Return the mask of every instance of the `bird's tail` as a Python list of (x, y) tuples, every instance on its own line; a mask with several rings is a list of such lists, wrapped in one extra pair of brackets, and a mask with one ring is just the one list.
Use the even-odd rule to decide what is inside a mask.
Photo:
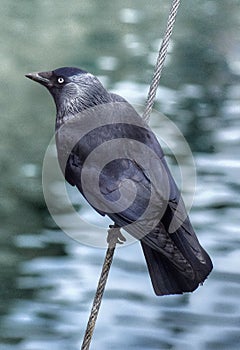
[[(182, 232), (183, 228), (181, 228), (176, 232), (168, 236), (171, 243), (168, 242), (168, 252), (160, 247), (157, 250), (155, 244), (149, 244), (149, 237), (146, 236), (147, 240), (143, 239), (141, 242), (142, 247), (147, 264), (153, 287), (156, 294), (157, 295), (181, 294), (185, 292), (192, 292), (201, 284), (202, 284), (212, 270), (212, 262), (208, 255), (196, 239), (194, 243), (194, 248), (185, 237), (185, 234)], [(198, 244), (198, 249), (196, 252), (194, 249)], [(150, 235), (150, 241), (151, 239), (151, 233)]]

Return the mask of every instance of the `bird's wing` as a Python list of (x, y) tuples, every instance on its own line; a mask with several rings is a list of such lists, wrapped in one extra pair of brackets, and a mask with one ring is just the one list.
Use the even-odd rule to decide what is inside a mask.
[[(72, 185), (76, 185), (79, 190), (95, 209), (97, 209), (101, 214), (105, 213), (109, 215), (118, 225), (123, 226), (136, 220), (146, 208), (149, 202), (152, 188), (151, 180), (148, 173), (149, 168), (155, 168), (154, 163), (162, 163), (163, 152), (155, 136), (149, 128), (142, 125), (133, 125), (126, 123), (117, 123), (113, 124), (104, 125), (95, 129), (89, 134), (84, 135), (71, 152), (64, 171), (66, 180)], [(109, 142), (108, 149), (111, 150), (111, 142), (119, 141), (120, 150), (112, 150), (113, 153), (109, 162), (105, 161), (105, 155), (100, 152), (93, 162), (85, 162), (89, 155), (93, 154), (98, 147), (105, 143)], [(104, 202), (103, 209), (99, 200), (99, 195), (94, 198), (96, 186), (97, 185)], [(140, 153), (141, 159), (135, 159), (139, 157), (139, 145), (144, 145), (143, 151), (150, 154)], [(137, 196), (131, 205), (128, 205), (135, 196)], [(86, 180), (84, 187), (83, 178), (83, 173)], [(98, 183), (96, 184), (96, 174), (100, 174), (97, 179)], [(157, 174), (160, 179), (162, 174)], [(164, 167), (160, 166), (160, 171)]]

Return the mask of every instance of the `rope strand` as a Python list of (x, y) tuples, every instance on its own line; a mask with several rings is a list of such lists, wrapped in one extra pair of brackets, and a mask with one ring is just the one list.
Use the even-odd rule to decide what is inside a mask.
[(159, 51), (151, 84), (149, 90), (146, 105), (145, 110), (142, 117), (147, 123), (149, 120), (150, 116), (153, 106), (156, 94), (157, 89), (158, 87), (167, 53), (168, 46), (170, 41), (177, 14), (180, 3), (180, 0), (173, 0), (173, 1), (168, 19), (167, 26), (161, 46)]
[(85, 334), (81, 349), (82, 350), (88, 350), (90, 346), (90, 344), (95, 326), (102, 299), (107, 280), (110, 269), (112, 263), (116, 242), (115, 244), (112, 248), (108, 247), (105, 258), (103, 266), (97, 288), (92, 307)]

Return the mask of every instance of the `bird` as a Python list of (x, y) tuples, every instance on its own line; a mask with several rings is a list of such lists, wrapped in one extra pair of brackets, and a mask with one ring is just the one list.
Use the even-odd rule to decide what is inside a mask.
[[(133, 107), (126, 99), (114, 93), (107, 91), (97, 77), (85, 70), (75, 67), (63, 67), (48, 71), (26, 74), (27, 78), (39, 83), (48, 89), (54, 100), (56, 108), (56, 140), (58, 159), (65, 178), (68, 183), (76, 187), (83, 196), (99, 214), (108, 216), (114, 223), (110, 227), (111, 236), (117, 235), (116, 243), (122, 243), (125, 239), (120, 231), (122, 227), (140, 241), (154, 291), (157, 296), (188, 293), (193, 291), (203, 284), (213, 268), (212, 261), (208, 254), (200, 244), (191, 223), (180, 192), (170, 172), (162, 149), (155, 134)], [(97, 177), (99, 191), (92, 186), (93, 177)], [(103, 150), (102, 155), (98, 152), (103, 144), (108, 145)], [(98, 154), (94, 157), (90, 157), (94, 149)], [(128, 204), (133, 195), (133, 201)], [(145, 149), (148, 154), (145, 158)]]

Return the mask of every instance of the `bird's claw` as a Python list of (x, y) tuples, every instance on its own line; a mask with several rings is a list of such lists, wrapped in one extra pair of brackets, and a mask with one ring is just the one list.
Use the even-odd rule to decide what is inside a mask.
[(120, 230), (120, 227), (116, 225), (109, 225), (108, 235), (107, 238), (107, 242), (110, 248), (114, 248), (117, 243), (119, 244), (123, 244), (126, 240), (126, 239), (122, 234)]

